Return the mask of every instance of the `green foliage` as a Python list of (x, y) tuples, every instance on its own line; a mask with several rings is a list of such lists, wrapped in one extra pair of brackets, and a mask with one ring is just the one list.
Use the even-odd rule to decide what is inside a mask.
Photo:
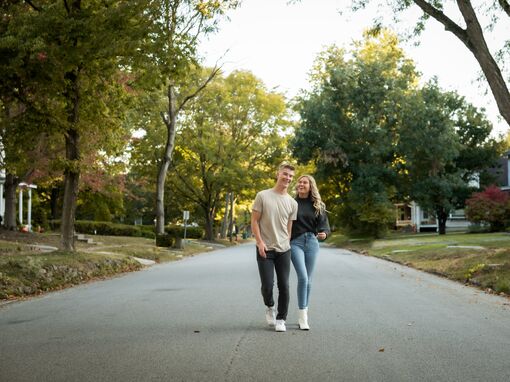
[(387, 30), (366, 32), (362, 42), (356, 42), (350, 56), (340, 49), (330, 48), (319, 55), (312, 77), (315, 89), (300, 100), (299, 105), (302, 121), (292, 141), (294, 155), (303, 162), (312, 161), (317, 165), (317, 177), (328, 185), (324, 198), (329, 205), (341, 203), (342, 207), (333, 207), (338, 215), (335, 220), (350, 231), (381, 236), (394, 221), (393, 202), (415, 200), (422, 208), (434, 212), (439, 221), (441, 234), (451, 209), (462, 207), (465, 199), (469, 194), (468, 182), (476, 179), (478, 174), (495, 163), (502, 145), (489, 137), (492, 127), (483, 114), (455, 93), (442, 91), (434, 80), (420, 87), (414, 66), (399, 47), (397, 37)]
[[(83, 221), (77, 220), (75, 223), (75, 229), (77, 233), (93, 235), (125, 236), (141, 237), (154, 238), (155, 236), (154, 231), (140, 226), (136, 226), (97, 221)], [(51, 220), (50, 225), (52, 230), (58, 230), (60, 227), (60, 220)]]
[(95, 191), (94, 189), (88, 188), (80, 192), (77, 205), (76, 218), (78, 220), (88, 220), (110, 222), (114, 220), (118, 220), (122, 217), (124, 212), (123, 199), (124, 196), (121, 192), (124, 184), (116, 184), (112, 179), (112, 183), (106, 185), (99, 190)]
[(367, 33), (362, 42), (356, 43), (350, 58), (341, 49), (331, 48), (319, 56), (313, 73), (314, 90), (302, 98), (299, 105), (302, 121), (292, 141), (294, 155), (302, 162), (313, 160), (317, 166), (319, 179), (334, 178), (333, 195), (324, 195), (329, 205), (339, 203), (344, 205), (337, 220), (341, 224), (356, 232), (363, 231), (378, 235), (385, 231), (392, 219), (389, 199), (394, 193), (394, 185), (396, 177), (395, 152), (402, 105), (416, 82), (417, 76), (413, 65), (404, 55), (395, 36), (387, 31), (375, 36)]
[[(182, 114), (181, 126), (177, 132), (173, 156), (166, 187), (165, 202), (166, 215), (174, 219), (181, 219), (183, 210), (189, 210), (195, 221), (203, 223), (207, 230), (206, 237), (212, 239), (212, 226), (226, 192), (234, 192), (238, 202), (252, 199), (257, 191), (272, 184), (274, 167), (287, 156), (286, 140), (284, 134), (290, 125), (285, 99), (281, 94), (267, 90), (261, 81), (248, 72), (236, 71), (225, 77), (219, 75), (203, 90)], [(138, 198), (154, 189), (154, 179), (163, 149), (161, 137), (165, 130), (153, 123), (159, 115), (152, 115), (145, 120), (146, 135), (134, 142), (132, 153), (132, 169), (129, 179), (137, 184), (143, 184), (145, 188), (133, 187), (133, 192)], [(197, 69), (195, 75), (204, 78), (210, 71)]]
[[(69, 181), (72, 176), (76, 181), (66, 183), (66, 212), (74, 211), (79, 186), (78, 175), (85, 168), (84, 175), (97, 174), (99, 168), (122, 152), (127, 141), (123, 123), (124, 115), (129, 105), (125, 74), (121, 73), (121, 67), (125, 57), (136, 55), (147, 31), (143, 9), (149, 4), (144, 0), (136, 0), (129, 2), (118, 1), (100, 2), (73, 2), (71, 7), (65, 2), (45, 1), (35, 6), (30, 2), (9, 2), (2, 6), (3, 21), (0, 42), (0, 74), (3, 80), (0, 89), (0, 99), (3, 113), (0, 117), (0, 131), (2, 142), (8, 155), (5, 162), (9, 172), (23, 178), (31, 175), (31, 180), (48, 177), (54, 178), (64, 173)], [(72, 232), (71, 214), (64, 214), (66, 233)], [(107, 211), (103, 208), (101, 218), (107, 218)], [(110, 170), (115, 166), (110, 162), (105, 168)], [(65, 235), (64, 243), (68, 242), (69, 235)]]
[(440, 231), (444, 226), (445, 220), (440, 219), (447, 216), (450, 210), (464, 207), (464, 202), (470, 193), (469, 182), (478, 178), (479, 174), (496, 163), (500, 149), (500, 144), (490, 137), (492, 127), (483, 114), (454, 92), (442, 92), (433, 80), (417, 91), (415, 97), (410, 97), (404, 109), (406, 123), (402, 125), (398, 147), (402, 160), (400, 168), (400, 184), (405, 186), (404, 191), (424, 209), (435, 212), (440, 221)]
[(173, 244), (176, 238), (171, 235), (166, 233), (164, 234), (157, 234), (156, 237), (156, 246), (161, 247), (171, 247)]
[[(170, 225), (165, 227), (166, 234), (174, 238), (184, 238), (184, 227), (179, 225)], [(204, 230), (200, 227), (189, 227), (189, 225), (186, 229), (186, 238), (191, 239), (201, 239), (204, 235)]]

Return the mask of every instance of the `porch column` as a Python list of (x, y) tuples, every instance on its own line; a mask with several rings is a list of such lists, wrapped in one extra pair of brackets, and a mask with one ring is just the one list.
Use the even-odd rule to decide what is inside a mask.
[(414, 209), (413, 207), (414, 213), (414, 218), (417, 232), (420, 232), (421, 222), (421, 213), (419, 205), (417, 203), (413, 202)]
[(31, 232), (32, 230), (31, 220), (32, 216), (32, 205), (31, 207), (32, 200), (32, 196), (31, 187), (29, 187), (28, 190), (28, 208), (27, 221), (28, 231)]
[(3, 220), (5, 211), (5, 207), (3, 193), (4, 195), (4, 184), (2, 183), (0, 183), (0, 215), (2, 218), (2, 222)]
[(23, 223), (23, 188), (20, 188), (19, 191), (19, 206), (18, 210), (19, 216), (19, 224), (22, 225)]

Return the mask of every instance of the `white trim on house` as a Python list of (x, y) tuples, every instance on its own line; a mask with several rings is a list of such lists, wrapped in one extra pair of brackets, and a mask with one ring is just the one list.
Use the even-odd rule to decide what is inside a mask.
[(2, 219), (3, 222), (5, 211), (4, 190), (5, 176), (5, 170), (1, 169), (0, 170), (0, 216)]

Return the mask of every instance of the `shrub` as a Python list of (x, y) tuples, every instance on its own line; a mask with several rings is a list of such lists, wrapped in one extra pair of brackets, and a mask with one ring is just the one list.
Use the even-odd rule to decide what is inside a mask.
[(466, 207), (465, 212), (468, 220), (475, 223), (486, 223), (490, 225), (490, 231), (500, 231), (504, 229), (510, 217), (510, 202), (509, 195), (502, 191), (497, 186), (491, 186), (486, 188), (483, 192), (474, 193), (466, 202)]
[[(122, 236), (143, 237), (151, 239), (157, 238), (154, 230), (154, 226), (129, 225), (106, 222), (77, 220), (75, 223), (75, 230), (77, 233), (116, 236)], [(168, 225), (165, 230), (167, 235), (173, 238), (182, 237), (184, 236), (184, 227), (177, 225)], [(200, 227), (187, 227), (186, 232), (186, 238), (193, 239), (199, 239), (203, 237), (203, 229)], [(60, 220), (53, 220), (49, 222), (51, 229), (55, 231), (60, 229)]]
[(157, 235), (156, 236), (156, 246), (161, 247), (170, 247), (173, 245), (174, 239), (175, 238), (168, 234), (159, 234)]
[[(142, 237), (154, 238), (154, 233), (144, 233), (140, 227), (129, 225), (112, 223), (108, 222), (77, 220), (75, 223), (75, 230), (77, 233), (115, 236), (123, 236)], [(60, 220), (50, 220), (50, 226), (52, 230), (60, 230)]]
[[(165, 228), (165, 232), (171, 236), (175, 238), (178, 237), (183, 238), (184, 236), (184, 227), (183, 227), (179, 225), (170, 225)], [(188, 227), (190, 226), (186, 227), (186, 238), (191, 239), (201, 239), (203, 236), (203, 229), (200, 227)]]
[(135, 226), (138, 227), (140, 229), (141, 235), (142, 237), (151, 239), (155, 239), (156, 236), (154, 226)]

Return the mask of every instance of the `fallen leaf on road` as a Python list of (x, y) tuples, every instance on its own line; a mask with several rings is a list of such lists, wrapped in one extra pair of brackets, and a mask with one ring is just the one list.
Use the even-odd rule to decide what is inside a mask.
[(200, 333), (200, 331), (199, 330), (195, 330), (194, 333)]
[(384, 352), (386, 350), (384, 348), (380, 348), (378, 351), (380, 352)]

